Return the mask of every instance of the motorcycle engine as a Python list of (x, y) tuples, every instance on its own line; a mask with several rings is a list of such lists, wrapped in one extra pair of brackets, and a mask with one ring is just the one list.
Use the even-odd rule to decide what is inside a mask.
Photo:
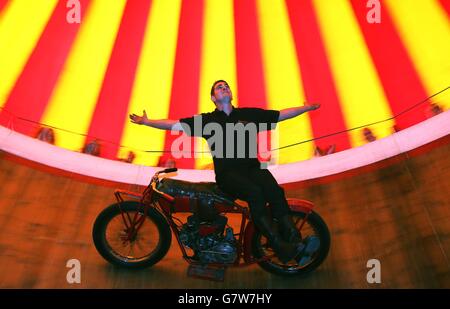
[(212, 222), (199, 222), (198, 218), (194, 215), (187, 218), (187, 223), (183, 225), (179, 235), (181, 242), (187, 247), (193, 249), (197, 258), (203, 263), (233, 263), (236, 259), (237, 256), (236, 241), (234, 237), (232, 228), (229, 227), (225, 229), (227, 218), (220, 215)]

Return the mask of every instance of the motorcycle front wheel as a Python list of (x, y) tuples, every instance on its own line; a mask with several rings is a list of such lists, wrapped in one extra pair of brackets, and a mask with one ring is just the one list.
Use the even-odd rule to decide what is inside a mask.
[[(256, 229), (252, 239), (252, 251), (255, 258), (261, 258), (267, 255), (268, 259), (257, 263), (265, 270), (278, 275), (287, 276), (300, 276), (307, 275), (321, 265), (327, 256), (330, 248), (330, 234), (327, 225), (319, 215), (313, 211), (309, 215), (299, 231), (302, 240), (306, 241), (314, 236), (319, 243), (318, 248), (312, 253), (303, 259), (301, 264), (294, 260), (287, 263), (281, 262), (270, 247), (266, 238)], [(298, 228), (304, 220), (307, 213), (291, 211), (291, 215)]]
[(165, 218), (158, 211), (153, 208), (149, 208), (142, 225), (137, 232), (130, 232), (130, 224), (125, 224), (122, 214), (127, 218), (134, 218), (136, 214), (139, 216), (144, 216), (142, 208), (142, 204), (132, 201), (124, 201), (120, 205), (116, 203), (108, 207), (101, 212), (96, 219), (94, 224), (92, 233), (94, 245), (102, 257), (113, 265), (132, 269), (148, 267), (153, 265), (162, 259), (167, 253), (171, 244), (171, 230)]

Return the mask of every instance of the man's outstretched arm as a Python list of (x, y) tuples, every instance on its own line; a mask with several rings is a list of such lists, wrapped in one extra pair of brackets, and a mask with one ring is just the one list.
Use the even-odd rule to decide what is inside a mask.
[(131, 122), (136, 124), (149, 126), (155, 128), (165, 130), (170, 130), (183, 131), (183, 129), (180, 122), (176, 120), (166, 119), (156, 120), (148, 119), (147, 115), (145, 110), (144, 109), (142, 117), (136, 114), (129, 115)]
[(278, 120), (279, 122), (285, 120), (298, 116), (306, 112), (314, 110), (320, 108), (320, 104), (311, 103), (307, 103), (303, 106), (290, 108), (280, 110), (280, 114)]

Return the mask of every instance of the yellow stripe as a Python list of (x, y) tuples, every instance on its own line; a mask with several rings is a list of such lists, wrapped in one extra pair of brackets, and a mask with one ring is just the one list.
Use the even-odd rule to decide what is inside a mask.
[(90, 8), (86, 14), (62, 74), (59, 79), (50, 101), (41, 121), (46, 124), (79, 133), (75, 134), (59, 131), (56, 140), (58, 146), (77, 151), (83, 148), (84, 136), (80, 135), (87, 132), (102, 84), (114, 43), (126, 1), (122, 0), (115, 1), (103, 0), (92, 1)]
[[(221, 79), (226, 80), (230, 86), (234, 96), (233, 105), (238, 106), (237, 98), (236, 67), (234, 24), (234, 13), (233, 0), (211, 0), (205, 2), (202, 51), (199, 92), (199, 112), (209, 112), (215, 109), (214, 103), (210, 100), (210, 89), (214, 81)], [(196, 159), (196, 168), (203, 168), (213, 162), (209, 154)], [(208, 151), (208, 147), (204, 139), (197, 139), (196, 148), (197, 151)]]
[[(352, 128), (388, 118), (393, 116), (380, 81), (359, 27), (349, 2), (345, 0), (327, 1), (314, 0), (314, 4), (324, 41), (328, 59), (329, 59), (337, 90), (347, 127)], [(393, 120), (371, 128), (379, 139), (392, 133)], [(352, 146), (358, 146), (365, 143), (362, 136), (361, 130), (355, 130), (350, 132)], [(326, 102), (323, 102), (322, 108), (326, 108)]]
[(57, 3), (57, 0), (39, 1), (19, 0), (15, 0), (10, 2), (4, 11), (0, 20), (0, 107), (4, 106), (8, 96), (14, 85), (21, 73), (36, 45)]
[[(305, 100), (300, 70), (296, 55), (295, 44), (292, 35), (286, 6), (283, 0), (272, 1), (269, 6), (265, 0), (258, 0), (257, 4), (259, 19), (259, 24), (261, 39), (264, 70), (269, 108), (279, 110), (290, 107), (301, 106)], [(279, 146), (286, 146), (300, 141), (309, 140), (312, 136), (309, 117), (306, 114), (298, 117), (279, 123), (278, 128), (272, 135), (274, 139), (278, 134), (278, 142)], [(308, 159), (313, 155), (313, 143), (306, 143), (299, 146), (287, 148), (272, 153), (272, 157), (278, 157), (278, 163), (281, 164)], [(275, 139), (275, 142), (271, 148), (276, 148), (277, 144)]]
[[(431, 0), (390, 1), (388, 0), (383, 2), (389, 11), (419, 75), (427, 91), (430, 95), (450, 86), (450, 24), (446, 13), (437, 1)], [(450, 109), (450, 91), (448, 91), (432, 100)]]
[[(180, 0), (153, 0), (152, 5), (137, 71), (128, 113), (142, 114), (144, 108), (149, 118), (154, 119), (167, 119), (169, 110), (173, 72), (175, 60), (181, 2)], [(127, 118), (121, 142), (123, 146), (133, 146), (145, 150), (161, 150), (164, 146), (165, 131), (132, 124)], [(160, 154), (149, 154), (142, 152), (136, 152), (135, 164), (156, 165)], [(126, 156), (128, 149), (123, 149), (119, 152), (119, 156)]]

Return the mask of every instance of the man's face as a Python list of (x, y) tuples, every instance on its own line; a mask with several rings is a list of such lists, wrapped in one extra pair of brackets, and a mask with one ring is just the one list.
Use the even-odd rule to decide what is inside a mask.
[(227, 83), (223, 82), (218, 82), (214, 87), (214, 94), (211, 98), (213, 102), (218, 103), (230, 103), (233, 98), (232, 93)]

